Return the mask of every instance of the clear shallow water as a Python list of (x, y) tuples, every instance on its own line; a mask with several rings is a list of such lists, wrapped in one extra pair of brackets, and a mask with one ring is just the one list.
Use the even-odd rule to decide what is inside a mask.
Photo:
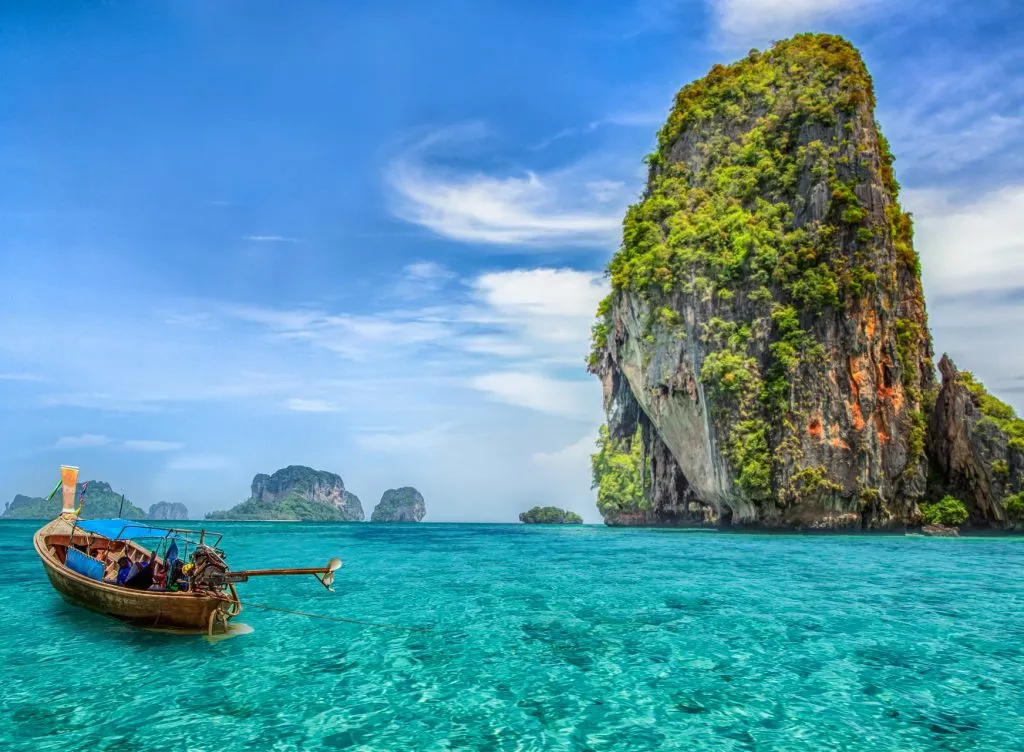
[(470, 750), (1024, 750), (1024, 540), (768, 536), (583, 527), (543, 528), (510, 525), (222, 524), (232, 566), (316, 565), (337, 554), (346, 561), (331, 595), (309, 577), (255, 581), (239, 586), (243, 600), (357, 619), (435, 628), (425, 633), (346, 625), (251, 609), (239, 617), (253, 632), (218, 642), (135, 630), (63, 604), (47, 583), (29, 540), (38, 523), (0, 523), (0, 750), (37, 750)]

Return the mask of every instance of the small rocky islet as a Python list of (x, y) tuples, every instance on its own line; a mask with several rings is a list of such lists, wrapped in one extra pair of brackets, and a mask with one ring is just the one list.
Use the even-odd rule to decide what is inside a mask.
[[(228, 510), (208, 513), (207, 519), (217, 520), (355, 521), (365, 521), (365, 514), (359, 497), (347, 490), (342, 478), (338, 474), (293, 464), (270, 475), (258, 474), (254, 477), (248, 499)], [(426, 515), (426, 506), (423, 496), (413, 486), (387, 490), (371, 515), (372, 522), (418, 522)]]
[(251, 486), (249, 498), (228, 510), (212, 512), (206, 515), (206, 519), (219, 520), (363, 521), (364, 513), (360, 499), (347, 490), (341, 477), (334, 473), (317, 470), (304, 466), (292, 465), (278, 470), (270, 475), (260, 473), (254, 476)]
[(582, 524), (583, 520), (581, 516), (573, 512), (552, 506), (535, 506), (527, 511), (519, 514), (519, 521), (528, 524)]
[(602, 383), (606, 418), (591, 465), (599, 509), (608, 525), (742, 526), (791, 529), (884, 530), (926, 525), (938, 533), (958, 525), (1010, 529), (1024, 527), (1024, 420), (944, 355), (938, 384), (910, 215), (901, 209), (891, 151), (875, 120), (873, 84), (859, 52), (842, 37), (805, 33), (722, 67), (681, 89), (648, 163), (647, 191), (625, 214), (622, 244), (608, 266), (612, 291), (599, 307), (588, 368)]
[(386, 490), (380, 501), (374, 509), (371, 518), (371, 522), (420, 522), (426, 514), (426, 508), (424, 498), (415, 488), (409, 487)]

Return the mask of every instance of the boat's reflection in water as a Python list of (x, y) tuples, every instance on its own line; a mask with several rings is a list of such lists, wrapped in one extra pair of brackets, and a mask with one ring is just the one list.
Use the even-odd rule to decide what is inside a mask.
[(201, 636), (211, 643), (217, 642), (252, 633), (255, 629), (247, 624), (239, 622), (229, 622), (227, 632), (217, 632), (209, 636), (205, 630), (197, 630), (179, 629), (171, 627), (164, 628), (160, 627), (130, 626), (134, 629), (150, 633), (186, 636)]

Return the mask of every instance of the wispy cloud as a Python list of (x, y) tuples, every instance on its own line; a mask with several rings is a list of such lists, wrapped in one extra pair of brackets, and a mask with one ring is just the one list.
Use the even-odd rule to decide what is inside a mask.
[(184, 447), (184, 443), (158, 440), (125, 440), (121, 445), (123, 449), (142, 452), (166, 452), (179, 450)]
[(242, 239), (253, 242), (274, 243), (295, 243), (299, 242), (298, 239), (279, 235), (250, 235), (242, 237)]
[(285, 406), (287, 410), (295, 412), (316, 413), (324, 413), (337, 412), (340, 407), (328, 401), (319, 399), (291, 398), (286, 401)]
[[(902, 95), (898, 107), (883, 108), (879, 115), (896, 153), (899, 174), (917, 182), (956, 184), (954, 174), (968, 172), (974, 185), (985, 184), (978, 177), (995, 173), (1016, 176), (1024, 163), (1024, 151), (1016, 147), (1024, 122), (1024, 54), (1017, 51), (978, 58), (944, 50), (942, 54), (907, 60), (901, 66)], [(981, 164), (987, 164), (996, 169), (982, 169)]]
[(517, 372), (495, 372), (476, 377), (470, 381), (474, 388), (502, 402), (557, 416), (586, 420), (592, 419), (599, 413), (600, 403), (599, 387), (591, 381), (557, 379), (533, 373)]
[(544, 173), (525, 170), (517, 174), (497, 176), (477, 171), (467, 172), (445, 167), (441, 159), (452, 143), (481, 137), (481, 129), (477, 127), (452, 127), (430, 135), (389, 166), (388, 180), (395, 193), (394, 210), (401, 219), (423, 226), (442, 236), (465, 242), (513, 246), (582, 246), (611, 247), (619, 236), (621, 208), (601, 205), (579, 189), (589, 180), (573, 169)]
[(926, 288), (930, 294), (942, 296), (957, 296), (980, 291), (988, 292), (1018, 290), (1024, 287), (1024, 184), (1016, 184), (985, 194), (966, 202), (958, 202), (950, 192), (934, 190), (906, 191), (905, 204), (914, 213), (916, 228), (916, 246), (921, 254)]
[(539, 268), (511, 270), (484, 274), (472, 281), (472, 291), (481, 308), (482, 322), (490, 325), (487, 329), (465, 339), (465, 347), (474, 351), (507, 357), (518, 357), (535, 363), (555, 363), (582, 367), (586, 353), (590, 330), (598, 304), (609, 290), (602, 274), (566, 269)]
[(544, 139), (532, 147), (532, 151), (540, 151), (563, 139), (582, 136), (593, 133), (601, 128), (611, 126), (653, 128), (664, 122), (667, 113), (649, 111), (651, 112), (627, 112), (619, 113), (597, 120), (591, 121), (582, 126), (573, 126), (567, 127)]
[(950, 353), (961, 368), (976, 371), (989, 388), (998, 394), (1024, 372), (1024, 349), (1017, 346), (1024, 323), (1024, 184), (1015, 184), (964, 200), (959, 192), (932, 189), (905, 192), (905, 204), (915, 215), (915, 246), (921, 255), (923, 280), (929, 309), (929, 322), (937, 351)]
[(40, 375), (29, 373), (0, 373), (0, 381), (11, 381), (22, 382), (43, 383), (51, 380), (50, 379)]
[(111, 439), (103, 435), (95, 434), (83, 434), (78, 436), (70, 436), (60, 437), (55, 443), (55, 448), (83, 448), (104, 446), (110, 443)]
[(418, 261), (404, 266), (399, 278), (393, 287), (392, 292), (396, 297), (412, 300), (435, 295), (444, 289), (457, 275), (440, 263), (432, 261)]
[(404, 347), (440, 341), (450, 335), (449, 327), (442, 321), (430, 316), (428, 311), (395, 311), (384, 314), (368, 315), (333, 314), (317, 310), (284, 310), (251, 306), (227, 307), (226, 313), (236, 319), (262, 325), (279, 341), (307, 343), (355, 360), (362, 360), (385, 344), (391, 347)]
[(780, 39), (826, 21), (849, 18), (881, 4), (881, 0), (707, 0), (719, 32), (719, 41), (727, 45), (768, 42), (773, 39)]

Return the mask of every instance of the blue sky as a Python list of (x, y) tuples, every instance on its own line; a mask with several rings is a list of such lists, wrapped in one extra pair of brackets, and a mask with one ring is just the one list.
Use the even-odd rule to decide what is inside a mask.
[(369, 510), (386, 488), (414, 484), (426, 495), (429, 520), (509, 520), (533, 503), (559, 503), (597, 522), (587, 460), (601, 415), (599, 385), (583, 372), (590, 322), (605, 285), (601, 271), (617, 244), (621, 215), (643, 186), (642, 161), (678, 87), (754, 47), (802, 30), (842, 32), (862, 49), (876, 82), (879, 119), (894, 148), (906, 206), (915, 214), (935, 343), (1019, 408), (1024, 406), (1024, 145), (1024, 10), (1009, 0), (977, 4), (907, 0), (652, 0), (648, 2), (516, 2), (352, 3), (227, 1), (5, 3), (0, 10), (0, 285), (0, 500), (50, 490), (61, 462), (81, 465), (83, 477), (105, 479), (140, 504), (183, 500), (196, 514), (242, 501), (254, 474), (297, 463), (338, 472)]

